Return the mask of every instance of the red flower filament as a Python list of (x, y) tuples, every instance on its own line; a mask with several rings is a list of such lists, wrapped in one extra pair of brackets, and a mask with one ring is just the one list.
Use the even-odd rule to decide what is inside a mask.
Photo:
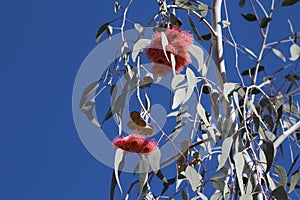
[(172, 71), (171, 54), (173, 54), (175, 58), (175, 71), (178, 72), (182, 71), (182, 69), (192, 61), (188, 52), (188, 51), (193, 42), (193, 36), (187, 32), (181, 30), (177, 27), (173, 27), (173, 28), (165, 30), (165, 34), (168, 40), (168, 44), (165, 48), (167, 53), (165, 55), (162, 45), (162, 33), (160, 32), (155, 33), (152, 38), (152, 43), (146, 50), (146, 54), (148, 58), (152, 61), (152, 70), (155, 75), (160, 76), (164, 76)]
[(139, 153), (143, 153), (148, 154), (154, 152), (158, 147), (157, 148), (157, 143), (153, 140), (148, 140), (141, 136), (139, 135), (133, 134), (125, 137), (118, 137), (113, 140), (113, 145), (117, 148), (119, 148), (123, 150), (128, 152)]

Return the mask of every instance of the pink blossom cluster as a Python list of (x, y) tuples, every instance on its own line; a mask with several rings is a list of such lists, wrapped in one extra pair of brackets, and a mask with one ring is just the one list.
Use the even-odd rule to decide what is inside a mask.
[(188, 51), (193, 42), (193, 36), (187, 32), (182, 30), (178, 27), (175, 26), (170, 29), (168, 29), (164, 32), (168, 40), (168, 44), (165, 46), (166, 54), (164, 52), (162, 45), (162, 32), (157, 32), (153, 35), (152, 39), (152, 43), (146, 50), (146, 54), (148, 58), (152, 61), (152, 70), (155, 75), (160, 76), (164, 76), (172, 71), (171, 54), (173, 54), (175, 58), (175, 72), (179, 72), (187, 65), (192, 61), (188, 52)]
[(124, 137), (118, 137), (113, 140), (113, 144), (116, 148), (120, 148), (125, 151), (129, 152), (138, 153), (143, 153), (148, 154), (153, 152), (158, 148), (157, 143), (153, 140), (148, 140), (141, 136), (136, 134), (132, 134)]

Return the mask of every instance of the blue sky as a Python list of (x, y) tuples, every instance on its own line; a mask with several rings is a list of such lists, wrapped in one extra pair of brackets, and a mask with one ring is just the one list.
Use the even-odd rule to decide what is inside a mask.
[[(41, 1), (35, 0), (19, 1), (1, 1), (0, 12), (0, 49), (1, 53), (0, 66), (1, 111), (0, 170), (0, 199), (7, 200), (44, 200), (61, 199), (84, 200), (109, 199), (109, 189), (112, 170), (102, 164), (91, 156), (82, 144), (77, 134), (72, 117), (72, 89), (76, 74), (82, 62), (87, 55), (95, 46), (95, 35), (99, 26), (114, 18), (113, 11), (113, 1), (91, 0), (87, 1), (55, 0), (47, 0)], [(133, 5), (136, 9), (129, 11), (129, 18), (141, 23), (145, 22), (155, 11), (144, 12), (144, 1), (138, 1)], [(296, 24), (297, 14), (300, 7), (298, 4), (295, 8), (283, 9), (282, 13), (286, 15), (295, 23), (295, 29), (300, 31), (300, 24)], [(274, 32), (289, 31), (287, 23), (278, 17), (278, 25), (274, 27)], [(255, 41), (249, 34), (241, 32), (241, 39), (248, 39), (249, 45)], [(240, 17), (241, 10), (237, 10), (233, 17)], [(147, 7), (155, 6), (151, 2)], [(231, 5), (238, 9), (237, 4)], [(233, 29), (238, 30), (237, 26)]]

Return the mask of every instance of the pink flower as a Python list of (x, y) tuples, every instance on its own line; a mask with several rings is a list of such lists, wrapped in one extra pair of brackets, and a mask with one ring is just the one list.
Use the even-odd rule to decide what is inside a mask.
[(154, 152), (158, 147), (157, 148), (157, 143), (153, 140), (148, 140), (141, 136), (136, 134), (132, 134), (125, 137), (118, 137), (113, 140), (113, 145), (117, 148), (123, 149), (125, 151), (137, 153), (143, 153), (148, 154)]
[(187, 32), (182, 30), (178, 27), (174, 27), (165, 31), (168, 40), (168, 44), (166, 47), (166, 53), (164, 53), (162, 46), (161, 36), (161, 32), (155, 33), (152, 38), (152, 44), (147, 48), (145, 52), (147, 56), (152, 62), (152, 70), (155, 75), (160, 76), (164, 76), (168, 74), (168, 73), (172, 71), (171, 54), (173, 54), (175, 58), (175, 71), (178, 72), (182, 71), (183, 68), (191, 62), (191, 59), (188, 50), (193, 42), (193, 36)]

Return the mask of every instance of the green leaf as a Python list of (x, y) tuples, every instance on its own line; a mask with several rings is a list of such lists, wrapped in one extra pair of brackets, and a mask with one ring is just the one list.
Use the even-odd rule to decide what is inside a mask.
[(182, 25), (182, 24), (181, 20), (176, 17), (172, 12), (170, 15), (170, 23), (173, 25), (181, 27)]
[(180, 84), (183, 80), (184, 82), (185, 76), (183, 74), (179, 74), (175, 76), (174, 76), (171, 83), (171, 87), (174, 91), (175, 90), (179, 83)]
[(202, 178), (200, 174), (192, 167), (191, 166), (187, 166), (186, 171), (185, 169), (185, 174), (186, 178), (189, 182), (191, 185), (192, 190), (194, 191), (198, 190), (196, 189), (201, 186), (201, 182)]
[(120, 5), (119, 2), (115, 2), (114, 5), (114, 13), (116, 14), (119, 9), (120, 9)]
[(118, 148), (119, 149), (116, 149), (114, 165), (114, 169), (116, 181), (121, 192), (122, 193), (123, 193), (119, 178), (119, 171), (121, 171), (123, 169), (124, 165), (124, 151), (122, 149)]
[(187, 89), (185, 98), (182, 103), (184, 104), (185, 103), (189, 100), (192, 94), (193, 94), (194, 88), (195, 87), (197, 82), (196, 77), (194, 73), (191, 69), (187, 67), (186, 71), (187, 81), (188, 86)]
[(199, 9), (191, 4), (189, 1), (190, 0), (175, 0), (175, 5), (181, 8), (193, 11), (199, 11)]
[[(246, 70), (242, 72), (242, 76), (250, 76), (254, 75), (255, 71), (256, 71), (256, 67), (252, 67), (252, 68)], [(258, 71), (259, 72), (264, 71), (264, 66), (259, 66)]]
[(174, 95), (173, 100), (172, 109), (174, 109), (178, 107), (184, 100), (186, 95), (186, 89), (184, 88), (180, 88), (176, 90)]
[(189, 22), (193, 31), (199, 40), (202, 41), (204, 40), (199, 33), (193, 21), (189, 15), (188, 16)]
[(282, 6), (289, 6), (293, 5), (298, 2), (300, 1), (300, 0), (285, 0), (282, 2)]
[(208, 8), (208, 5), (201, 2), (199, 2), (198, 7), (199, 11), (200, 9), (201, 15), (202, 17), (206, 17), (208, 10), (209, 6)]
[[(170, 62), (168, 56), (167, 55), (166, 46), (169, 44), (168, 39), (164, 32), (160, 32), (161, 34), (161, 40), (162, 38), (161, 42), (163, 51), (166, 58), (168, 62)], [(170, 63), (173, 64), (175, 63)]]
[(134, 23), (134, 26), (136, 30), (140, 33), (143, 32), (144, 29), (142, 25), (138, 23)]
[(226, 82), (225, 84), (224, 82), (223, 91), (224, 98), (225, 98), (228, 103), (229, 101), (228, 96), (231, 92), (239, 87), (239, 84), (230, 82)]
[(300, 55), (300, 48), (297, 44), (293, 44), (292, 46), (291, 44), (290, 51), (291, 56), (290, 60), (293, 61), (297, 60)]
[(274, 167), (276, 174), (279, 176), (280, 180), (280, 184), (285, 188), (286, 188), (287, 182), (287, 175), (284, 167), (277, 165), (275, 165), (275, 169)]
[(242, 7), (245, 5), (246, 0), (240, 0), (239, 2), (239, 6)]
[(239, 152), (235, 154), (234, 157), (236, 172), (236, 176), (238, 180), (239, 187), (240, 189), (241, 195), (245, 194), (243, 182), (243, 177), (242, 177), (244, 166), (244, 160), (243, 153), (241, 152)]
[(268, 23), (273, 19), (271, 18), (263, 17), (261, 21), (260, 27), (263, 28), (267, 27)]
[(253, 51), (245, 47), (243, 48), (251, 55), (256, 58), (257, 58), (257, 57)]
[(134, 44), (132, 52), (132, 58), (133, 62), (135, 62), (137, 57), (139, 53), (151, 44), (151, 40), (149, 39), (140, 39)]
[(286, 62), (286, 59), (284, 55), (278, 50), (274, 48), (272, 50), (274, 54), (280, 58), (285, 62)]
[(104, 24), (99, 28), (97, 33), (96, 36), (96, 43), (98, 43), (100, 39), (103, 34), (107, 29), (110, 23), (106, 23)]
[(98, 127), (101, 128), (100, 124), (98, 122), (94, 116), (93, 113), (95, 104), (95, 100), (94, 98), (87, 102), (86, 102), (91, 95), (96, 91), (99, 86), (99, 81), (96, 81), (87, 86), (87, 87), (84, 91), (81, 97), (80, 102), (80, 108), (81, 112), (83, 112), (92, 123)]
[(223, 20), (222, 19), (223, 28), (225, 28), (229, 26), (230, 26), (231, 23), (229, 21)]
[(153, 171), (157, 174), (160, 169), (160, 164), (161, 152), (158, 148), (155, 152), (151, 153), (148, 157), (149, 163)]
[(294, 160), (289, 170), (287, 175), (289, 175), (291, 171), (297, 162), (298, 158), (299, 160), (300, 153), (299, 153)]
[(143, 155), (141, 155), (141, 159), (139, 165), (139, 176), (138, 191), (138, 195), (139, 197), (141, 193), (145, 184), (146, 184), (148, 177), (149, 164), (145, 156)]
[(255, 15), (253, 14), (247, 13), (249, 14), (240, 14), (248, 21), (256, 21), (257, 19)]
[(298, 183), (300, 176), (300, 174), (297, 170), (291, 177), (291, 181), (289, 191), (288, 193), (291, 193), (294, 189), (297, 184), (297, 181)]
[(276, 189), (272, 191), (272, 196), (273, 196), (278, 200), (287, 200), (289, 199), (284, 187), (281, 185), (280, 186), (276, 188)]
[(94, 116), (93, 113), (95, 104), (95, 100), (93, 99), (89, 101), (85, 104), (84, 105), (81, 110), (87, 117), (91, 122), (99, 128), (101, 128), (101, 126)]
[(82, 110), (83, 107), (89, 97), (98, 89), (99, 85), (99, 81), (96, 81), (87, 86), (82, 95), (80, 101), (80, 109)]
[(273, 163), (274, 155), (274, 146), (272, 142), (268, 140), (263, 140), (263, 143), (261, 147), (263, 151), (266, 158), (267, 163), (267, 167), (265, 173), (267, 174), (269, 171)]
[(211, 33), (207, 33), (209, 34), (201, 35), (202, 39), (206, 40), (210, 40), (211, 38)]
[(244, 194), (246, 195), (242, 195), (240, 198), (240, 200), (252, 200), (253, 198), (252, 194)]
[(219, 163), (217, 170), (217, 171), (221, 169), (225, 164), (227, 160), (227, 159), (229, 156), (233, 140), (233, 138), (231, 137), (229, 137), (225, 139), (222, 144), (222, 151)]
[(197, 71), (199, 72), (203, 68), (204, 62), (204, 52), (202, 48), (196, 45), (191, 45), (189, 49), (189, 51), (192, 55), (193, 56), (194, 56), (198, 63), (198, 67)]
[(188, 200), (188, 197), (184, 189), (183, 191), (182, 189), (181, 196), (183, 200)]
[(291, 32), (292, 34), (296, 33), (294, 31), (293, 25), (290, 20), (287, 20), (289, 24)]
[(207, 118), (205, 109), (203, 107), (200, 102), (199, 102), (197, 106), (197, 112), (202, 120), (203, 120), (204, 123), (207, 127), (211, 125), (210, 124)]

